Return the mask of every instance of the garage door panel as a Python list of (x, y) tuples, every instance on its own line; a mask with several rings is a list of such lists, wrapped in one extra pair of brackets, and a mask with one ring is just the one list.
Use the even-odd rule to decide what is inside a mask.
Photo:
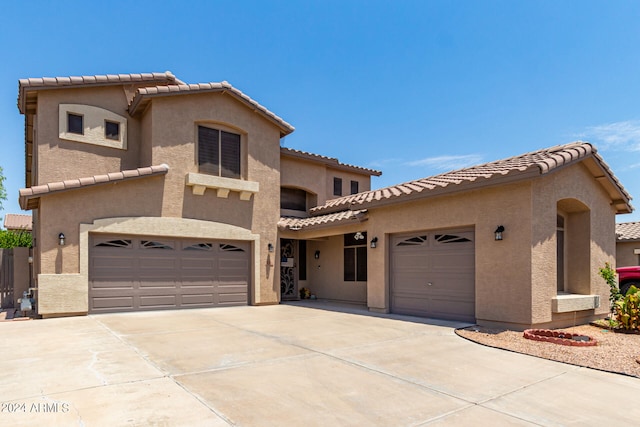
[(134, 283), (127, 278), (116, 278), (113, 280), (93, 281), (91, 284), (91, 289), (95, 290), (124, 289), (134, 289)]
[(250, 245), (245, 242), (229, 242), (201, 241), (194, 239), (169, 239), (154, 237), (111, 236), (93, 237), (90, 253), (90, 312), (126, 311), (189, 307), (211, 307), (221, 305), (246, 305), (248, 301), (248, 291), (250, 272)]
[(139, 300), (139, 304), (140, 308), (162, 307), (163, 308), (176, 306), (177, 299), (175, 295), (140, 295)]
[(219, 296), (219, 304), (224, 305), (242, 305), (246, 304), (247, 294), (245, 293), (220, 293)]
[(121, 297), (95, 297), (92, 299), (93, 303), (93, 309), (95, 310), (106, 309), (104, 310), (123, 309), (133, 309), (133, 297), (131, 296), (127, 297), (123, 296)]
[(173, 289), (177, 287), (177, 282), (173, 281), (168, 281), (165, 279), (155, 278), (149, 279), (145, 278), (144, 280), (141, 280), (137, 286), (138, 289)]
[(216, 302), (215, 297), (213, 293), (207, 294), (200, 294), (186, 295), (182, 295), (181, 306), (185, 307), (186, 306), (208, 306), (212, 305)]

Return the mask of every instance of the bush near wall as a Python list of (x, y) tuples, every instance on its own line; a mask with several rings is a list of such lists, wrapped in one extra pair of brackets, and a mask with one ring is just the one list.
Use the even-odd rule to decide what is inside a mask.
[(0, 248), (4, 249), (8, 249), (16, 247), (32, 247), (32, 237), (30, 232), (26, 231), (20, 231), (16, 232), (7, 230), (0, 230)]

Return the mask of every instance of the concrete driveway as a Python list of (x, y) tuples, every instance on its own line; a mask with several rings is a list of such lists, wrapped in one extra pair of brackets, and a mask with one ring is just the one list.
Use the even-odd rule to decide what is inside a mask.
[(330, 426), (416, 426), (436, 424), (468, 426), (532, 425), (621, 426), (638, 424), (640, 407), (622, 396), (640, 396), (640, 380), (549, 361), (480, 346), (454, 335), (456, 324), (397, 316), (372, 316), (356, 310), (339, 312), (293, 305), (263, 306), (100, 315), (83, 317), (0, 323), (0, 404), (0, 425), (9, 426)]

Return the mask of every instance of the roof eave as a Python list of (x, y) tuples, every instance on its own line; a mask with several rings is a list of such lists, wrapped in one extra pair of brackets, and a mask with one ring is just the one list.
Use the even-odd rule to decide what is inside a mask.
[(341, 163), (337, 158), (327, 157), (284, 147), (281, 147), (281, 155), (288, 157), (305, 160), (311, 162), (323, 164), (338, 170), (342, 170), (375, 176), (381, 176), (382, 172), (377, 170), (351, 165)]
[(387, 198), (376, 199), (359, 203), (342, 204), (328, 207), (320, 210), (311, 210), (311, 215), (322, 215), (336, 212), (347, 209), (356, 210), (377, 208), (396, 204), (413, 202), (413, 201), (473, 190), (522, 181), (536, 176), (540, 176), (540, 170), (536, 167), (532, 167), (522, 171), (513, 171), (504, 175), (493, 176), (489, 178), (478, 178), (473, 181), (464, 181), (458, 184), (450, 184), (446, 186), (434, 188), (430, 190), (426, 189), (422, 191), (408, 194), (401, 194)]
[[(199, 88), (195, 90), (185, 90), (165, 91), (153, 93), (143, 93), (139, 91), (135, 94), (128, 108), (129, 114), (133, 116), (143, 111), (148, 103), (155, 97), (182, 96), (209, 93), (215, 93), (230, 94), (232, 97), (277, 126), (280, 130), (280, 136), (281, 138), (290, 134), (296, 129), (294, 127), (259, 104), (246, 96), (226, 82), (223, 82), (220, 87), (203, 88)], [(196, 85), (190, 85), (184, 84), (182, 85), (176, 85), (189, 88)]]
[[(19, 192), (19, 204), (22, 210), (30, 210), (39, 208), (41, 197), (49, 196), (71, 191), (102, 186), (106, 184), (110, 184), (157, 176), (166, 175), (169, 169), (168, 165), (150, 166), (151, 172), (147, 173), (140, 173), (134, 176), (128, 176), (129, 172), (146, 170), (150, 168), (141, 168), (131, 171), (120, 171), (124, 177), (117, 179), (100, 181), (89, 184), (81, 184), (71, 187), (66, 187), (37, 193), (26, 191), (32, 188), (21, 189)], [(76, 181), (80, 182), (86, 179), (83, 177), (76, 180), (66, 180), (69, 181)]]

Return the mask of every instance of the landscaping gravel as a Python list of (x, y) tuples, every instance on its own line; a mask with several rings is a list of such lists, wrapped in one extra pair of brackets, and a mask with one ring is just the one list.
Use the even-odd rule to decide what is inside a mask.
[(582, 325), (577, 327), (565, 328), (561, 330), (575, 334), (586, 335), (598, 341), (598, 345), (589, 347), (568, 346), (551, 343), (525, 339), (522, 332), (484, 328), (477, 326), (457, 330), (456, 333), (460, 336), (480, 344), (562, 362), (606, 371), (640, 377), (640, 334), (631, 334), (617, 333), (604, 328), (591, 325)]

